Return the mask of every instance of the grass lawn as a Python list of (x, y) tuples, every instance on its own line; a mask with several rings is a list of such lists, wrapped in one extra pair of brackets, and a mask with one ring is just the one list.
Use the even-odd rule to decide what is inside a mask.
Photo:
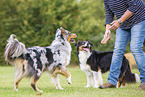
[[(143, 90), (135, 90), (140, 84), (141, 83), (135, 84), (127, 84), (126, 87), (122, 88), (108, 89), (97, 89), (92, 87), (90, 88), (85, 88), (87, 82), (85, 73), (78, 68), (80, 67), (68, 67), (68, 70), (71, 72), (72, 76), (72, 85), (68, 85), (66, 80), (67, 79), (62, 76), (60, 76), (60, 82), (63, 89), (64, 87), (64, 90), (56, 90), (54, 85), (55, 84), (51, 83), (51, 79), (49, 75), (46, 72), (42, 74), (42, 75), (37, 85), (40, 90), (44, 90), (43, 91), (42, 95), (36, 95), (36, 92), (32, 90), (32, 89), (30, 86), (30, 80), (25, 78), (20, 83), (18, 92), (17, 92), (13, 90), (14, 86), (14, 66), (5, 67), (1, 66), (0, 67), (0, 97), (38, 97), (38, 96), (45, 97), (145, 97), (145, 91)], [(104, 84), (107, 80), (108, 74), (108, 72), (104, 74), (103, 73)], [(133, 69), (132, 72), (140, 74), (139, 73), (137, 69)]]

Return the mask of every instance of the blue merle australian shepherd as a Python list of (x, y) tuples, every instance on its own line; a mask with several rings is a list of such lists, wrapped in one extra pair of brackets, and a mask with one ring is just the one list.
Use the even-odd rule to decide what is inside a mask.
[[(85, 72), (87, 77), (87, 86), (85, 87), (95, 86), (93, 87), (98, 88), (99, 84), (102, 85), (103, 82), (102, 73), (104, 73), (110, 70), (111, 61), (113, 52), (112, 51), (102, 52), (92, 50), (92, 48), (93, 44), (89, 41), (78, 41), (75, 45), (77, 48), (77, 53), (80, 66), (81, 70)], [(138, 74), (134, 73), (131, 72), (130, 66), (128, 61), (125, 56), (124, 56), (122, 64), (120, 76), (119, 75), (117, 87), (121, 86), (125, 86), (125, 82), (126, 83), (138, 82), (139, 81), (139, 77)]]
[(68, 31), (62, 28), (56, 30), (55, 40), (51, 43), (51, 45), (47, 47), (41, 47), (37, 46), (26, 48), (25, 49), (25, 45), (17, 40), (16, 36), (13, 34), (9, 36), (11, 37), (7, 40), (8, 42), (5, 49), (5, 61), (13, 65), (15, 65), (15, 75), (14, 90), (18, 91), (18, 86), (23, 77), (27, 77), (32, 78), (31, 85), (31, 86), (33, 89), (33, 90), (42, 92), (42, 91), (38, 89), (36, 84), (42, 74), (42, 71), (47, 71), (51, 76), (55, 84), (57, 90), (58, 89), (64, 89), (62, 88), (61, 88), (59, 80), (59, 74), (60, 74), (66, 77), (69, 84), (71, 84), (71, 75), (69, 71), (67, 70), (66, 66), (69, 65), (71, 57), (71, 53), (72, 49), (70, 43), (72, 43), (76, 41), (72, 38), (76, 38), (77, 37), (76, 34), (72, 34)]

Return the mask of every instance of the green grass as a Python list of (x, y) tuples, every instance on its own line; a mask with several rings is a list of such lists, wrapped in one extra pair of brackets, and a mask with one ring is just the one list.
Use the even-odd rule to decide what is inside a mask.
[[(30, 86), (30, 80), (25, 78), (22, 80), (19, 86), (19, 91), (17, 92), (13, 90), (14, 86), (14, 66), (4, 67), (1, 66), (0, 69), (0, 97), (33, 97), (37, 96), (46, 97), (145, 97), (145, 91), (143, 90), (135, 90), (140, 84), (141, 83), (135, 84), (127, 84), (126, 87), (122, 88), (108, 89), (98, 89), (91, 87), (92, 88), (87, 88), (83, 87), (86, 86), (86, 76), (84, 72), (79, 69), (79, 67), (74, 67), (76, 68), (70, 67), (68, 69), (72, 75), (72, 85), (68, 85), (66, 80), (67, 79), (62, 76), (60, 76), (60, 82), (63, 89), (64, 87), (64, 90), (56, 90), (54, 85), (55, 84), (51, 83), (51, 79), (49, 75), (47, 73), (43, 73), (43, 74), (37, 85), (39, 89), (43, 90), (43, 91), (42, 95), (36, 95), (36, 92), (32, 90), (32, 89)], [(107, 80), (108, 74), (108, 72), (104, 74), (103, 73), (104, 84)], [(133, 69), (132, 72), (140, 74), (139, 73), (137, 69)]]

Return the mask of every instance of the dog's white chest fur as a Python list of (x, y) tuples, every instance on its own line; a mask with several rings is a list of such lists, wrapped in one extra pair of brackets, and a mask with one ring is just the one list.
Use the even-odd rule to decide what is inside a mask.
[(79, 51), (78, 57), (79, 57), (80, 66), (81, 70), (85, 72), (87, 77), (87, 86), (86, 87), (94, 86), (92, 87), (96, 88), (100, 87), (99, 86), (100, 83), (102, 86), (103, 81), (101, 71), (96, 72), (98, 71), (92, 71), (89, 65), (88, 63), (87, 65), (87, 61), (89, 57), (90, 57), (92, 53), (83, 51)]
[(90, 52), (80, 51), (78, 55), (80, 64), (80, 67), (82, 71), (86, 71), (90, 70), (90, 67), (87, 63), (87, 61), (91, 54)]
[(55, 64), (59, 64), (60, 62), (66, 66), (69, 65), (71, 57), (71, 53), (72, 49), (70, 44), (68, 43), (70, 42), (65, 41), (67, 42), (64, 42), (63, 46), (60, 41), (56, 40), (52, 43), (51, 48), (52, 48), (52, 52), (54, 53), (53, 56), (54, 60), (55, 58), (54, 62), (55, 60)]

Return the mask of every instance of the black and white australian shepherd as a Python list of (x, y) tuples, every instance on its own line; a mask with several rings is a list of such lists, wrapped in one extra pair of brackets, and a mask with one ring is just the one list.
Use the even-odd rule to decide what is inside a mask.
[(15, 65), (15, 77), (14, 90), (18, 91), (18, 86), (23, 77), (27, 77), (32, 78), (31, 85), (31, 86), (33, 89), (33, 90), (42, 92), (42, 91), (38, 89), (36, 84), (42, 74), (43, 71), (47, 71), (51, 76), (55, 84), (57, 90), (58, 89), (64, 89), (62, 88), (61, 88), (59, 80), (59, 74), (60, 74), (66, 77), (69, 84), (71, 84), (71, 75), (69, 71), (67, 70), (66, 66), (69, 65), (71, 57), (71, 53), (72, 49), (70, 43), (74, 43), (76, 41), (72, 38), (76, 38), (77, 37), (76, 34), (72, 34), (68, 31), (62, 28), (56, 30), (55, 40), (51, 43), (51, 45), (47, 47), (41, 47), (37, 46), (26, 48), (25, 49), (25, 45), (17, 40), (16, 36), (13, 34), (9, 36), (11, 37), (7, 40), (8, 42), (5, 49), (5, 61), (13, 65)]
[[(98, 88), (99, 84), (102, 85), (103, 82), (102, 73), (104, 73), (110, 70), (111, 61), (113, 52), (111, 51), (105, 52), (101, 52), (92, 50), (92, 48), (93, 44), (89, 41), (78, 41), (75, 45), (77, 48), (77, 54), (81, 70), (85, 72), (87, 77), (87, 85), (86, 87), (94, 86), (94, 88)], [(138, 74), (134, 73), (131, 72), (129, 63), (125, 56), (124, 55), (121, 69), (121, 73), (118, 79), (118, 82), (117, 87), (121, 86), (125, 86), (125, 83), (139, 82), (139, 78)]]

